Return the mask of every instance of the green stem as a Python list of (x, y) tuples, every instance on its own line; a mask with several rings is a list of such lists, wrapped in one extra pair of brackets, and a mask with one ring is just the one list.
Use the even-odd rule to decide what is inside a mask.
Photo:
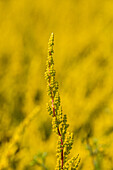
[[(59, 127), (58, 127), (57, 131), (58, 129), (58, 134), (61, 138), (61, 169), (63, 169), (63, 158), (64, 160), (63, 151), (63, 143), (62, 136), (60, 132)], [(52, 102), (53, 116), (56, 117), (54, 103), (54, 98), (52, 88), (51, 89), (51, 94)], [(51, 81), (49, 76), (49, 87), (51, 85)], [(50, 66), (51, 66), (49, 62), (49, 73), (50, 71)], [(49, 54), (51, 54), (50, 52)]]

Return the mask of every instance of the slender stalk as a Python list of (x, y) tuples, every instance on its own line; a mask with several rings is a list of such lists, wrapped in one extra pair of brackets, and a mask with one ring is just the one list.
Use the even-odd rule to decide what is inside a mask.
[(58, 83), (56, 80), (54, 67), (53, 54), (54, 37), (53, 33), (52, 33), (49, 40), (48, 47), (48, 55), (46, 67), (45, 77), (47, 81), (47, 90), (50, 101), (48, 104), (48, 111), (49, 113), (52, 117), (52, 128), (53, 130), (59, 137), (57, 145), (57, 155), (56, 153), (57, 158), (57, 162), (56, 169), (54, 170), (61, 170), (65, 169), (68, 170), (69, 168), (73, 168), (76, 170), (80, 161), (79, 160), (77, 164), (76, 158), (77, 160), (78, 156), (74, 157), (69, 160), (68, 161), (68, 156), (72, 147), (73, 141), (73, 133), (71, 133), (67, 132), (67, 128), (69, 127), (69, 124), (67, 124), (67, 115), (62, 113), (62, 108), (60, 104), (60, 97), (58, 89)]
[[(63, 142), (59, 128), (59, 125), (58, 127), (57, 131), (58, 129), (58, 134), (61, 138), (61, 169), (63, 169)], [(55, 112), (54, 102), (54, 98), (52, 88), (50, 88), (51, 90), (51, 95), (52, 103), (53, 117), (56, 117)], [(50, 87), (51, 85), (51, 80), (49, 76), (49, 85)], [(50, 69), (51, 63), (49, 63), (49, 74), (50, 76)], [(49, 51), (49, 55), (52, 55), (51, 52), (52, 51)]]

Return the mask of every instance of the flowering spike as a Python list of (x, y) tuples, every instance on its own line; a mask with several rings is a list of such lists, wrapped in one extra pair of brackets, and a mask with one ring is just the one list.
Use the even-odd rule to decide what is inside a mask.
[(45, 79), (47, 80), (47, 93), (50, 99), (50, 101), (47, 108), (48, 108), (48, 112), (52, 117), (52, 126), (53, 132), (54, 132), (58, 135), (57, 150), (57, 155), (56, 153), (57, 158), (57, 162), (56, 169), (54, 170), (68, 170), (71, 168), (76, 169), (78, 165), (79, 161), (77, 163), (76, 159), (79, 157), (76, 158), (74, 157), (69, 160), (68, 161), (68, 156), (72, 147), (73, 143), (73, 133), (71, 133), (67, 132), (67, 128), (69, 127), (69, 124), (67, 124), (67, 115), (65, 114), (63, 114), (61, 104), (60, 97), (58, 89), (58, 83), (56, 80), (55, 76), (56, 72), (54, 69), (54, 62), (53, 57), (54, 49), (53, 51), (54, 41), (54, 34), (52, 33), (49, 40), (48, 45), (48, 53), (46, 65)]

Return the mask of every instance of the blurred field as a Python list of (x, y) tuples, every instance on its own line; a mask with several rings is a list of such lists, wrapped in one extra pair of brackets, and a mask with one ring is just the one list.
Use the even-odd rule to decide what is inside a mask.
[(45, 165), (50, 170), (55, 169), (56, 159), (56, 144), (57, 138), (51, 130), (51, 119), (46, 110), (47, 97), (46, 92), (46, 82), (44, 78), (45, 67), (47, 53), (48, 41), (51, 32), (54, 32), (55, 38), (54, 56), (57, 79), (60, 86), (61, 102), (63, 106), (63, 112), (68, 115), (68, 122), (70, 125), (70, 131), (74, 131), (75, 140), (71, 155), (80, 155), (81, 159), (79, 170), (113, 170), (113, 83), (113, 0), (63, 0), (61, 1), (53, 0), (48, 1), (44, 0), (38, 1), (34, 0), (0, 0), (0, 170), (38, 170), (43, 169), (39, 166), (35, 166), (31, 167), (30, 164), (35, 154), (47, 152)]

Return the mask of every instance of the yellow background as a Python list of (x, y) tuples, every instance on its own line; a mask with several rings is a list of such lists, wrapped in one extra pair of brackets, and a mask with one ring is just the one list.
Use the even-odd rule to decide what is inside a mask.
[[(74, 132), (75, 139), (71, 155), (75, 155), (79, 154), (81, 158), (81, 162), (79, 168), (81, 170), (93, 170), (95, 166), (95, 160), (99, 163), (99, 168), (94, 170), (112, 170), (113, 168), (113, 93), (113, 0), (60, 0), (40, 0), (0, 0), (0, 161), (0, 168), (21, 170), (42, 169), (38, 166), (30, 167), (29, 165), (34, 155), (40, 152), (47, 152), (46, 165), (49, 170), (55, 169), (56, 159), (56, 150), (57, 136), (51, 132), (51, 119), (46, 110), (46, 104), (48, 100), (46, 93), (46, 82), (44, 77), (49, 35), (53, 32), (55, 37), (54, 56), (57, 82), (59, 82), (59, 90), (61, 97), (61, 101), (63, 108), (63, 112), (67, 114), (70, 131)], [(29, 116), (38, 105), (39, 109), (33, 119), (29, 120)], [(89, 144), (95, 153), (93, 156), (86, 148)], [(99, 142), (95, 149), (95, 140)], [(27, 124), (22, 121), (29, 121)]]

